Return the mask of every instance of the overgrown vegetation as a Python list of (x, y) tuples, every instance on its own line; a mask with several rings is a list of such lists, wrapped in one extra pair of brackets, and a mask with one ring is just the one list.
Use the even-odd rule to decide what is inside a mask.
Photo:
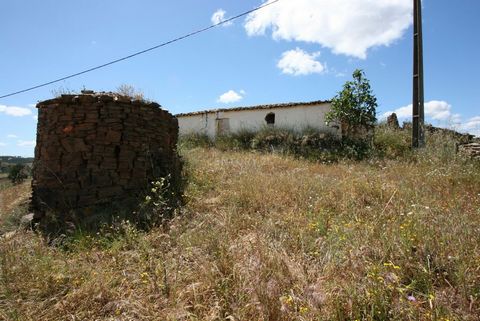
[(247, 150), (280, 154), (321, 162), (329, 163), (338, 161), (342, 159), (354, 159), (358, 160), (363, 159), (369, 155), (371, 147), (370, 142), (364, 140), (352, 139), (341, 139), (329, 133), (326, 133), (313, 128), (306, 128), (302, 130), (295, 130), (288, 128), (280, 128), (264, 127), (257, 131), (243, 130), (218, 137), (214, 140), (203, 134), (195, 133), (181, 136), (179, 144), (184, 148), (201, 147), (214, 147), (224, 151), (229, 150)]
[(117, 93), (121, 95), (133, 98), (137, 100), (145, 100), (145, 96), (143, 92), (139, 89), (138, 89), (131, 85), (127, 84), (123, 84), (119, 86), (118, 86), (116, 90)]
[(480, 313), (480, 164), (456, 156), (453, 141), (439, 133), (427, 136), (427, 149), (415, 152), (403, 148), (408, 140), (405, 133), (394, 133), (381, 129), (375, 138), (376, 149), (383, 157), (360, 162), (340, 161), (334, 164), (313, 163), (276, 153), (257, 153), (206, 148), (186, 148), (182, 150), (190, 180), (184, 195), (187, 202), (181, 213), (167, 224), (146, 232), (139, 231), (127, 222), (119, 222), (105, 227), (95, 235), (77, 234), (62, 241), (63, 246), (47, 245), (44, 239), (29, 231), (21, 231), (0, 240), (0, 319), (11, 320), (302, 320), (477, 320)]
[(111, 225), (115, 226), (124, 222), (128, 222), (133, 228), (144, 231), (147, 231), (155, 227), (165, 225), (173, 217), (183, 203), (182, 193), (185, 183), (184, 179), (177, 178), (175, 180), (169, 176), (165, 177), (159, 177), (157, 181), (152, 182), (143, 190), (133, 197), (111, 201), (107, 203), (99, 203), (95, 205), (84, 208), (72, 209), (62, 212), (47, 209), (43, 214), (45, 217), (39, 222), (33, 222), (37, 229), (45, 238), (48, 242), (61, 243), (60, 240), (55, 241), (54, 239), (59, 237), (63, 240), (79, 234), (84, 236), (89, 235), (94, 236), (101, 230)]
[(208, 148), (212, 147), (225, 151), (232, 150), (274, 153), (322, 163), (328, 163), (351, 160), (365, 160), (371, 162), (388, 159), (393, 160), (414, 161), (421, 155), (429, 155), (427, 157), (437, 157), (441, 154), (445, 157), (456, 157), (456, 149), (458, 145), (468, 142), (469, 135), (462, 135), (454, 131), (430, 127), (427, 137), (429, 144), (419, 153), (414, 153), (411, 147), (411, 132), (408, 128), (393, 129), (384, 124), (379, 124), (372, 130), (371, 139), (350, 139), (346, 137), (340, 138), (313, 128), (306, 128), (300, 131), (287, 128), (279, 128), (265, 127), (257, 131), (243, 130), (218, 137), (214, 140), (205, 134), (197, 133), (180, 136), (179, 145), (183, 148), (193, 148), (197, 147)]

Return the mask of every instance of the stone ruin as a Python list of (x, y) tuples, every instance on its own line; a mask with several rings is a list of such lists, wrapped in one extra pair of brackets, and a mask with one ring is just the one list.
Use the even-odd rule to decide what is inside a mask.
[(459, 152), (471, 158), (480, 160), (480, 143), (478, 142), (473, 142), (471, 143), (463, 144), (458, 147)]
[(133, 210), (138, 198), (148, 191), (152, 182), (168, 176), (173, 187), (181, 183), (181, 163), (176, 150), (178, 131), (178, 120), (156, 103), (139, 100), (113, 93), (95, 93), (91, 91), (84, 91), (78, 95), (64, 95), (37, 104), (38, 112), (37, 140), (33, 170), (32, 193), (32, 209), (34, 213), (34, 222), (47, 225), (51, 222), (67, 222), (88, 220), (96, 207), (116, 205), (126, 210)]
[(387, 117), (387, 125), (388, 127), (396, 130), (400, 129), (399, 122), (396, 113), (393, 113)]

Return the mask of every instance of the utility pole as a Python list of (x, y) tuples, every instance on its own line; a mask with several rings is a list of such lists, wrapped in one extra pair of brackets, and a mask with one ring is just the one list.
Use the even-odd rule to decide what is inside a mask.
[(422, 23), (422, 11), (421, 0), (414, 0), (414, 38), (413, 36), (414, 43), (413, 50), (414, 48), (413, 75), (413, 112), (412, 127), (413, 131), (412, 136), (412, 148), (421, 148), (425, 146), (424, 123), (424, 85), (423, 62), (423, 46)]

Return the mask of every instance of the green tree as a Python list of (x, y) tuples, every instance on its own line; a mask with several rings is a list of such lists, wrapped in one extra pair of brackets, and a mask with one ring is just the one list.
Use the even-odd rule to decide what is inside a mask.
[(332, 107), (326, 118), (328, 122), (333, 121), (341, 122), (343, 133), (347, 136), (352, 135), (354, 138), (358, 132), (368, 132), (373, 129), (376, 121), (376, 116), (377, 100), (372, 91), (370, 85), (369, 80), (365, 78), (365, 73), (358, 69), (353, 72), (353, 81), (348, 81), (343, 85), (343, 89), (332, 99)]
[(8, 177), (12, 182), (13, 184), (17, 184), (22, 183), (24, 179), (28, 178), (27, 169), (25, 165), (21, 164), (16, 164), (10, 168)]

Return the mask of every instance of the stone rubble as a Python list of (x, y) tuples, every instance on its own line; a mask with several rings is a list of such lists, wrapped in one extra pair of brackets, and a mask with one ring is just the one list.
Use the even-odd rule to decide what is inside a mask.
[(459, 152), (464, 154), (472, 158), (479, 159), (480, 159), (480, 143), (470, 143), (468, 144), (464, 144), (459, 146)]

